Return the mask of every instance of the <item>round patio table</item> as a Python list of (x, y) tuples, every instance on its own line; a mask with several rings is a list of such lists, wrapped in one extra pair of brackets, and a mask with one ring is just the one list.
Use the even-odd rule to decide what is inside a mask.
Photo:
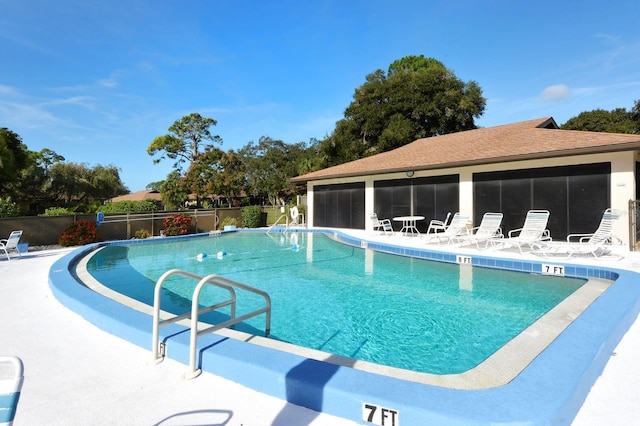
[(400, 231), (406, 235), (421, 235), (416, 226), (416, 222), (420, 220), (424, 220), (426, 218), (423, 216), (401, 216), (397, 217), (393, 217), (393, 221), (402, 222), (402, 227)]

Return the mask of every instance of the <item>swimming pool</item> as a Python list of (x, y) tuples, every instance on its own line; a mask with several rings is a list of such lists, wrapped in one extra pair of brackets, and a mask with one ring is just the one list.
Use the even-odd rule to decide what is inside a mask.
[[(107, 247), (95, 253), (87, 262), (86, 269), (98, 282), (129, 297), (153, 305), (153, 284), (169, 269), (179, 269), (202, 276), (217, 274), (266, 291), (271, 297), (271, 338), (344, 357), (418, 372), (436, 374), (458, 374), (474, 368), (583, 285), (587, 280), (498, 270), (424, 260), (378, 252), (337, 242), (325, 234), (301, 233), (268, 235), (264, 233), (233, 233), (212, 238), (208, 236), (186, 240), (160, 239), (148, 244), (132, 244)], [(163, 287), (162, 308), (177, 315), (190, 310), (194, 281), (178, 276)], [(200, 298), (201, 305), (208, 306), (225, 299), (226, 291), (207, 285)], [(262, 299), (246, 293), (238, 297), (238, 312), (249, 312), (261, 307)], [(265, 319), (258, 316), (238, 325), (235, 329), (252, 334), (260, 334)], [(230, 318), (227, 311), (208, 314), (211, 324), (220, 323)]]
[[(397, 374), (388, 375), (376, 366), (371, 369), (357, 368), (359, 363), (326, 354), (298, 354), (270, 346), (261, 339), (246, 335), (243, 339), (253, 344), (218, 334), (203, 336), (199, 342), (199, 359), (205, 370), (298, 405), (368, 424), (368, 413), (392, 413), (403, 424), (490, 424), (501, 423), (570, 424), (595, 380), (603, 370), (612, 350), (635, 319), (640, 309), (639, 273), (605, 264), (549, 263), (526, 256), (467, 251), (456, 248), (415, 247), (396, 239), (375, 238), (368, 234), (341, 230), (315, 230), (327, 232), (350, 244), (417, 258), (432, 259), (450, 263), (466, 263), (493, 268), (536, 273), (560, 270), (567, 276), (614, 281), (606, 290), (597, 290), (601, 295), (588, 304), (581, 315), (561, 310), (544, 328), (564, 321), (564, 327), (514, 375), (502, 378), (501, 384), (488, 387), (483, 382), (478, 386), (449, 386), (451, 378), (466, 375), (438, 375), (436, 382), (425, 384)], [(151, 316), (107, 298), (83, 285), (77, 274), (78, 265), (94, 250), (117, 242), (81, 248), (59, 260), (51, 268), (49, 279), (53, 294), (62, 303), (96, 325), (148, 350), (151, 340)], [(188, 364), (188, 334), (183, 326), (173, 325), (164, 330), (162, 338), (169, 343), (168, 357)], [(475, 378), (466, 377), (466, 383), (472, 383), (482, 377), (498, 376), (511, 368), (512, 357), (506, 357), (482, 370)], [(539, 339), (539, 330), (527, 329), (513, 340), (525, 337), (525, 347)], [(589, 285), (584, 285), (576, 293), (582, 292)]]

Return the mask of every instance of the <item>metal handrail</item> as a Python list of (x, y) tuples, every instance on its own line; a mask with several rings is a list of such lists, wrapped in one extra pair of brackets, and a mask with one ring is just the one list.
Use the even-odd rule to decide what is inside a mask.
[[(190, 330), (190, 370), (185, 374), (185, 378), (195, 378), (202, 372), (196, 366), (197, 338), (202, 335), (216, 331), (236, 324), (255, 316), (266, 313), (265, 324), (265, 336), (268, 337), (270, 333), (271, 313), (271, 303), (270, 296), (265, 291), (213, 274), (203, 277), (183, 270), (173, 269), (164, 273), (157, 281), (154, 290), (153, 324), (152, 335), (152, 360), (156, 363), (162, 362), (165, 355), (165, 345), (159, 341), (159, 327), (186, 319), (191, 317)], [(164, 320), (160, 320), (161, 290), (165, 280), (173, 275), (179, 275), (199, 281), (194, 290), (192, 298), (192, 306), (190, 311)], [(261, 296), (265, 299), (265, 307), (264, 307), (236, 318), (236, 295), (235, 288), (242, 289)], [(230, 295), (229, 299), (207, 307), (199, 308), (199, 297), (202, 289), (206, 284), (211, 284), (229, 291)], [(200, 314), (216, 310), (231, 305), (230, 319), (223, 322), (198, 331), (198, 318)]]
[[(271, 303), (270, 296), (265, 291), (240, 283), (231, 280), (215, 274), (202, 278), (195, 288), (192, 299), (192, 305), (190, 335), (190, 370), (183, 376), (188, 379), (197, 377), (201, 372), (196, 365), (197, 338), (202, 335), (214, 332), (218, 330), (241, 322), (247, 319), (266, 313), (265, 324), (265, 337), (268, 337), (270, 333), (271, 311)], [(248, 291), (261, 296), (265, 299), (265, 306), (261, 308), (236, 318), (235, 315), (226, 321), (198, 331), (198, 316), (201, 310), (198, 310), (198, 302), (201, 290), (206, 284), (211, 284), (232, 289), (235, 287)]]
[(269, 228), (267, 231), (267, 234), (269, 234), (273, 228), (279, 224), (281, 219), (283, 219), (284, 218), (286, 223), (285, 228), (286, 229), (288, 229), (289, 225), (288, 224), (288, 215), (286, 214), (282, 214)]

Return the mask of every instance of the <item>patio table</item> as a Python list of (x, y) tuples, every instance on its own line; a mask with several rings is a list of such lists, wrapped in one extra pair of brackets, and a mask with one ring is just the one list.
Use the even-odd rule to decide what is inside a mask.
[(393, 220), (397, 222), (402, 222), (402, 227), (400, 231), (406, 235), (410, 234), (413, 235), (421, 235), (416, 226), (416, 222), (420, 220), (424, 220), (426, 218), (423, 216), (400, 216), (398, 217), (393, 217)]

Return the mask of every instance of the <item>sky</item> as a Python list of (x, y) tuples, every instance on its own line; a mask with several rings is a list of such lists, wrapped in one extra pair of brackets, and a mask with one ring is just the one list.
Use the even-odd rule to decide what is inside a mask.
[(106, 1), (0, 0), (0, 125), (18, 133), (29, 150), (51, 149), (69, 162), (118, 167), (121, 179), (131, 192), (142, 190), (150, 183), (163, 180), (172, 169), (171, 159), (156, 165), (145, 150), (155, 137), (164, 135), (177, 119), (194, 112), (218, 121), (211, 131), (223, 139), (222, 150), (238, 149), (265, 136), (292, 144), (328, 137), (368, 74), (380, 69), (386, 71), (393, 61), (411, 55), (432, 57), (444, 63), (460, 80), (477, 82), (487, 100), (485, 111), (475, 124), (486, 127), (551, 116), (560, 125), (584, 111), (599, 109), (632, 108), (640, 93), (640, 0), (562, 0), (529, 2), (508, 0), (409, 1), (349, 0), (266, 1), (250, 0), (112, 0)]

